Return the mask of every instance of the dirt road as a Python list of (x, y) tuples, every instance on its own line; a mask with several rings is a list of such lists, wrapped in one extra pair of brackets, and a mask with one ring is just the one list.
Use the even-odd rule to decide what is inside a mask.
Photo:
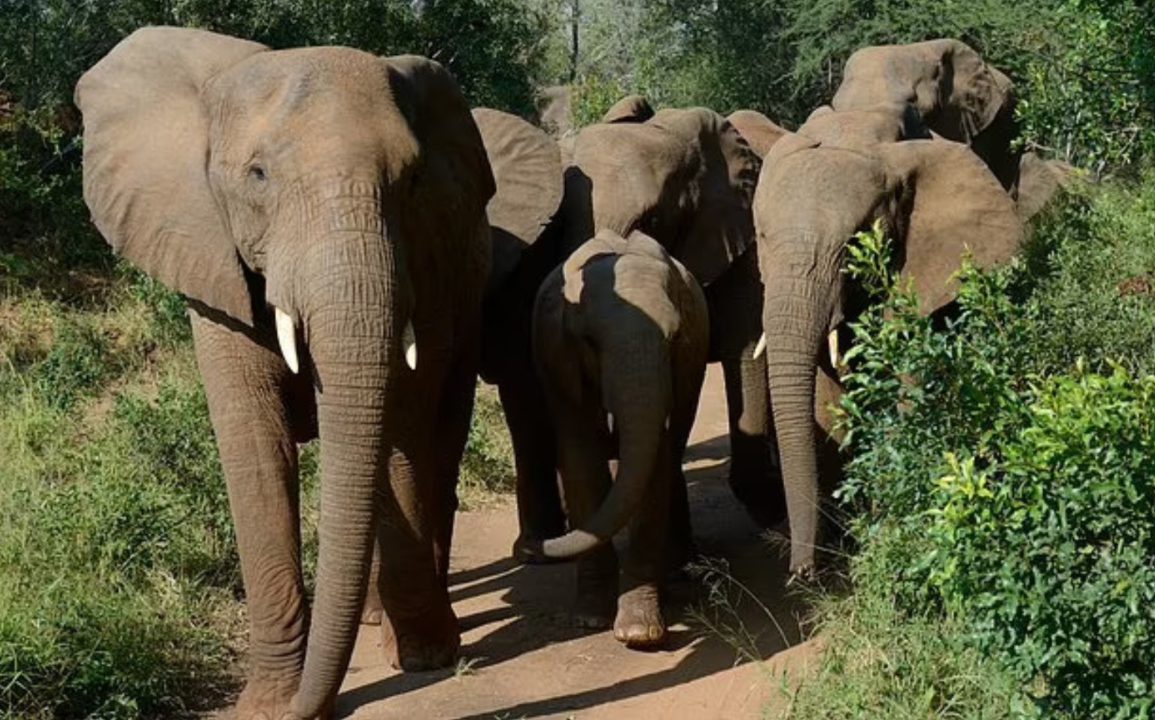
[(754, 638), (755, 652), (768, 662), (744, 662), (734, 648), (693, 618), (693, 608), (706, 605), (701, 583), (688, 580), (674, 587), (671, 642), (668, 651), (641, 653), (627, 650), (616, 642), (609, 631), (592, 634), (572, 628), (568, 615), (574, 584), (572, 565), (518, 567), (509, 560), (509, 549), (518, 529), (514, 504), (459, 515), (452, 556), (451, 595), (463, 627), (463, 662), (457, 671), (399, 674), (384, 665), (374, 628), (363, 627), (338, 704), (339, 716), (370, 720), (442, 718), (460, 720), (539, 718), (740, 720), (776, 716), (775, 709), (783, 706), (781, 674), (795, 677), (815, 655), (811, 643), (799, 644), (799, 616), (804, 611), (797, 599), (784, 597), (784, 563), (734, 501), (725, 481), (728, 451), (726, 414), (720, 369), (711, 365), (688, 453), (687, 471), (696, 540), (703, 555), (727, 561), (731, 575), (751, 591), (745, 596), (734, 588), (738, 615)]

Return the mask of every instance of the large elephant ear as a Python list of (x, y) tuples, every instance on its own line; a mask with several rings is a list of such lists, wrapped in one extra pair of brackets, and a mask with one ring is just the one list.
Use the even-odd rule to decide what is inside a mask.
[(982, 268), (995, 267), (1009, 260), (1019, 250), (1024, 233), (1013, 201), (982, 161), (964, 145), (944, 140), (913, 140), (880, 147), (880, 152), (888, 167), (888, 177), (911, 190), (909, 216), (905, 233), (903, 276), (911, 278), (919, 298), (920, 310), (928, 314), (951, 302), (957, 294), (957, 281), (953, 276), (960, 267), (963, 255), (969, 251), (975, 264)]
[(114, 250), (169, 287), (248, 324), (253, 322), (252, 301), (235, 245), (214, 200), (206, 175), (209, 118), (201, 100), (201, 89), (210, 78), (247, 57), (267, 49), (263, 45), (203, 31), (153, 26), (135, 31), (79, 79), (74, 98), (84, 117), (84, 197), (97, 227)]
[[(943, 41), (949, 49), (944, 55), (944, 65), (949, 63), (949, 82), (942, 90), (950, 94), (943, 99), (945, 120), (952, 121), (951, 113), (947, 108), (958, 108), (961, 137), (951, 138), (970, 143), (998, 119), (1013, 115), (1014, 101), (1013, 83), (1004, 73), (986, 63), (977, 52), (967, 45), (957, 40)], [(951, 137), (944, 129), (941, 134)]]
[(561, 156), (558, 144), (543, 131), (518, 117), (492, 109), (477, 108), (473, 112), (496, 183), (496, 192), (486, 208), (494, 247), (490, 278), (491, 288), (500, 285), (516, 267), (524, 250), (535, 243), (557, 211), (561, 201), (563, 185)]
[(461, 232), (472, 232), (479, 223), (483, 225), (485, 207), (494, 194), (496, 186), (480, 131), (455, 80), (440, 63), (421, 56), (402, 55), (383, 58), (395, 102), (405, 116), (420, 147), (422, 161), (415, 193), (429, 227), (442, 229), (450, 237)]
[(730, 123), (748, 143), (760, 158), (764, 159), (774, 145), (789, 132), (761, 113), (753, 110), (740, 110), (732, 113), (726, 118)]
[(655, 112), (647, 99), (643, 95), (631, 94), (620, 99), (609, 108), (601, 119), (601, 123), (610, 123), (631, 122), (638, 123), (647, 121), (654, 116)]
[(707, 286), (724, 273), (754, 242), (752, 210), (753, 196), (762, 164), (761, 158), (728, 120), (717, 113), (704, 108), (660, 110), (649, 123), (667, 130), (700, 147), (703, 166), (699, 168), (696, 180), (698, 187), (697, 210), (693, 215), (686, 235), (680, 247), (669, 247), (671, 252), (695, 277), (702, 286)]
[(1061, 161), (1044, 159), (1033, 152), (1023, 153), (1020, 163), (1017, 198), (1017, 206), (1020, 219), (1025, 223), (1029, 221), (1040, 212), (1060, 193), (1070, 188), (1076, 180), (1076, 170), (1069, 164)]

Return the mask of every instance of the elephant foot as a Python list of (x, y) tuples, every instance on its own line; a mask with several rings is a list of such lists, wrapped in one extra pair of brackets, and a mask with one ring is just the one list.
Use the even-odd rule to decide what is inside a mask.
[(386, 615), (381, 625), (383, 649), (387, 660), (393, 668), (408, 672), (417, 672), (438, 669), (453, 665), (456, 660), (460, 646), (460, 633), (457, 619), (451, 608), (447, 606), (424, 614), (398, 621)]
[[(314, 720), (311, 718), (302, 718), (291, 710), (291, 704), (298, 687), (298, 678), (290, 679), (249, 679), (230, 715), (225, 716), (231, 720)], [(317, 716), (316, 720), (332, 720), (335, 716), (334, 701), (330, 701), (321, 715)]]
[(623, 593), (618, 600), (618, 609), (614, 624), (614, 637), (631, 649), (649, 650), (659, 647), (665, 639), (666, 629), (660, 606), (658, 586), (654, 583), (644, 583)]

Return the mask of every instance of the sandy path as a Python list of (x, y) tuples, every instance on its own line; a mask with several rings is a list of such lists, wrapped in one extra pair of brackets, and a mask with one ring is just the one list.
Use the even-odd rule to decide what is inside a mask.
[(339, 701), (339, 716), (372, 720), (430, 718), (515, 720), (519, 718), (648, 719), (682, 718), (732, 720), (763, 717), (782, 705), (780, 673), (786, 668), (795, 677), (815, 653), (811, 643), (799, 644), (799, 601), (783, 596), (784, 561), (769, 547), (730, 494), (725, 479), (728, 452), (725, 406), (719, 367), (711, 365), (691, 441), (687, 466), (696, 541), (702, 554), (727, 560), (731, 571), (771, 611), (781, 631), (749, 596), (737, 608), (747, 629), (757, 636), (757, 653), (769, 662), (741, 662), (734, 648), (700, 626), (687, 612), (704, 600), (699, 584), (688, 581), (673, 588), (672, 635), (669, 650), (651, 653), (630, 652), (616, 642), (608, 631), (591, 634), (573, 629), (568, 618), (574, 583), (572, 566), (515, 566), (507, 557), (518, 527), (513, 504), (459, 515), (452, 557), (451, 594), (463, 628), (463, 657), (472, 664), (467, 672), (396, 673), (384, 665), (374, 628), (363, 627)]

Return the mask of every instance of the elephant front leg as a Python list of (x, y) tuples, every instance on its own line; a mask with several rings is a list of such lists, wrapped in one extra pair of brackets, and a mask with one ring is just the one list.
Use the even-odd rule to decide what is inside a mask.
[(245, 589), (250, 626), (247, 681), (236, 706), (239, 720), (286, 717), (301, 676), (306, 645), (307, 613), (300, 562), (298, 458), (284, 392), (289, 376), (283, 362), (267, 343), (216, 324), (191, 312), (197, 361), (202, 375), (229, 495)]
[(527, 365), (521, 373), (514, 373), (498, 382), (499, 393), (514, 448), (517, 482), (516, 486), (520, 536), (514, 544), (514, 558), (523, 562), (531, 562), (532, 558), (516, 550), (523, 545), (561, 535), (566, 531), (566, 522), (557, 481), (559, 458), (552, 420), (546, 402), (544, 392), (537, 380), (534, 369)]
[(661, 607), (661, 584), (669, 563), (667, 541), (670, 536), (671, 520), (671, 500), (674, 482), (681, 482), (681, 475), (676, 470), (675, 459), (671, 451), (669, 432), (664, 433), (644, 507), (632, 521), (629, 530), (629, 541), (614, 627), (615, 638), (631, 649), (655, 649), (665, 641), (666, 626)]
[(745, 507), (752, 518), (762, 527), (772, 527), (786, 518), (785, 494), (780, 465), (777, 460), (766, 368), (764, 354), (756, 359), (752, 357), (753, 346), (745, 349), (739, 357), (722, 359), (730, 431), (731, 449), (730, 484), (735, 495)]
[[(559, 465), (572, 526), (579, 527), (591, 518), (609, 493), (611, 482), (609, 467), (609, 446), (604, 411), (597, 407), (581, 406), (556, 398), (553, 404), (557, 424)], [(607, 542), (578, 559), (576, 565), (576, 596), (573, 620), (578, 627), (601, 630), (610, 626), (618, 584), (618, 559), (612, 542)]]
[(384, 611), (382, 626), (383, 647), (387, 660), (393, 667), (407, 671), (424, 671), (453, 665), (460, 646), (459, 625), (451, 606), (445, 581), (440, 572), (436, 560), (434, 539), (439, 518), (435, 507), (442, 494), (437, 485), (436, 466), (429, 454), (406, 442), (393, 451), (389, 464), (389, 488), (379, 496), (381, 519), (378, 524), (377, 553), (381, 560), (378, 566), (377, 587)]

